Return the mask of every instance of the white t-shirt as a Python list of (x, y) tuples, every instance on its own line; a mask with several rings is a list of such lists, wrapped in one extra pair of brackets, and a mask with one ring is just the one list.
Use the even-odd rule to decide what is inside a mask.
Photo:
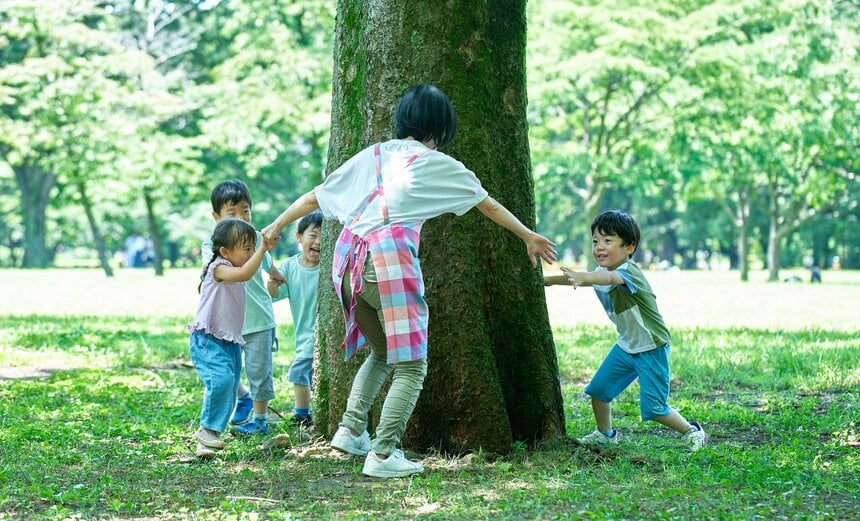
[[(489, 196), (473, 172), (467, 169), (462, 163), (439, 151), (429, 150), (420, 142), (413, 140), (391, 140), (380, 145), (384, 193), (391, 223), (421, 221), (447, 213), (462, 215)], [(376, 180), (374, 146), (370, 146), (357, 154), (329, 175), (323, 183), (315, 188), (315, 195), (325, 216), (337, 218), (344, 226), (349, 226), (363, 203), (376, 188)], [(362, 237), (383, 226), (381, 197), (376, 197), (365, 210), (360, 220), (350, 229)], [(407, 160), (414, 155), (424, 153), (406, 168)]]

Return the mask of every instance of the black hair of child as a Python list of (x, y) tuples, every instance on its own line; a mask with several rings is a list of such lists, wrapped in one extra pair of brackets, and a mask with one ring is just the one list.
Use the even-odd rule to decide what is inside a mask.
[(243, 202), (247, 202), (250, 208), (252, 202), (249, 188), (245, 183), (237, 179), (230, 179), (219, 184), (212, 190), (211, 197), (211, 202), (213, 211), (220, 215), (221, 208), (227, 204), (237, 204)]
[(323, 216), (322, 212), (319, 210), (314, 210), (300, 219), (297, 226), (297, 233), (300, 234), (304, 233), (305, 230), (309, 228), (318, 228), (322, 226)]
[(437, 147), (443, 147), (452, 141), (456, 133), (456, 116), (454, 108), (446, 94), (438, 87), (428, 84), (420, 84), (411, 87), (404, 93), (399, 102), (395, 115), (396, 137), (402, 139), (410, 136), (419, 141), (424, 142), (431, 138), (435, 140)]
[(602, 212), (596, 216), (591, 225), (591, 231), (594, 235), (595, 230), (604, 235), (616, 235), (623, 241), (623, 245), (626, 246), (631, 244), (635, 245), (633, 253), (637, 252), (640, 241), (640, 230), (636, 221), (628, 214), (619, 210), (612, 209)]
[(212, 246), (212, 257), (205, 265), (201, 275), (201, 281), (198, 287), (198, 294), (202, 288), (202, 283), (211, 264), (218, 258), (221, 247), (230, 249), (247, 244), (255, 245), (257, 238), (256, 231), (252, 225), (240, 219), (223, 219), (217, 223), (211, 236)]

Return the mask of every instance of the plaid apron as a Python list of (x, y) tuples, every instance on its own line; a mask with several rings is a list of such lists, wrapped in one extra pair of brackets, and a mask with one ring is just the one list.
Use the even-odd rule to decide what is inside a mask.
[[(426, 357), (429, 313), (424, 297), (424, 285), (418, 255), (421, 228), (424, 221), (401, 223), (390, 223), (382, 182), (380, 147), (378, 143), (374, 149), (377, 186), (364, 202), (350, 225), (344, 227), (335, 246), (332, 275), (336, 292), (343, 303), (341, 287), (344, 274), (349, 269), (352, 298), (344, 309), (346, 332), (341, 348), (346, 350), (345, 359), (349, 360), (357, 351), (367, 346), (367, 340), (355, 322), (355, 296), (363, 291), (363, 269), (369, 252), (377, 277), (381, 307), (384, 319), (388, 363), (419, 360)], [(367, 207), (377, 197), (382, 197), (383, 226), (369, 233), (364, 237), (355, 234), (350, 229), (360, 218)], [(422, 154), (417, 154), (407, 159), (407, 167)]]

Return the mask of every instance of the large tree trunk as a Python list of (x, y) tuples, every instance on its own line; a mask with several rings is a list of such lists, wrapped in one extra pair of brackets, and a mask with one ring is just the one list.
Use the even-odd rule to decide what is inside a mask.
[(88, 195), (84, 181), (78, 181), (77, 185), (81, 198), (81, 202), (83, 207), (92, 233), (100, 264), (107, 277), (113, 277), (113, 271), (108, 261), (104, 239), (101, 233), (93, 211), (91, 202)]
[(46, 209), (50, 201), (50, 193), (55, 185), (57, 177), (36, 167), (26, 166), (13, 166), (16, 179), (21, 195), (21, 207), (23, 212), (24, 236), (24, 251), (22, 263), (23, 268), (47, 268), (53, 260), (53, 254), (46, 245), (45, 241)]
[[(423, 227), (421, 255), (430, 312), (429, 370), (419, 402), (404, 437), (404, 445), (421, 449), (506, 451), (514, 441), (532, 442), (564, 433), (564, 417), (552, 333), (548, 322), (541, 272), (530, 265), (523, 244), (514, 236), (474, 211), (461, 218), (447, 216), (434, 219)], [(534, 202), (527, 138), (525, 78), (525, 2), (460, 3), (455, 11), (431, 2), (403, 2), (391, 0), (339, 0), (336, 38), (333, 99), (333, 120), (328, 167), (334, 169), (363, 147), (393, 136), (393, 111), (405, 87), (422, 82), (435, 83), (449, 95), (458, 113), (458, 138), (444, 151), (462, 161), (478, 175), (486, 189), (529, 227), (535, 223)], [(340, 225), (326, 223), (321, 287), (316, 418), (331, 433), (339, 422), (354, 374), (364, 357), (360, 355), (346, 365), (338, 348), (344, 336), (342, 313), (330, 282), (331, 251)]]

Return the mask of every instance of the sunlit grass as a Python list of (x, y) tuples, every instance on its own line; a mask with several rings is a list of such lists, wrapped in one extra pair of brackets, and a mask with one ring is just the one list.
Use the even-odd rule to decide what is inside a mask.
[[(275, 433), (291, 433), (298, 447), (261, 452), (258, 440), (232, 440), (223, 456), (209, 464), (182, 464), (192, 449), (189, 436), (197, 422), (201, 387), (187, 361), (185, 318), (61, 317), (0, 318), (0, 366), (34, 370), (33, 376), (0, 379), (0, 446), (0, 517), (47, 519), (136, 517), (196, 519), (246, 518), (255, 514), (267, 519), (326, 518), (366, 519), (439, 518), (449, 519), (620, 518), (850, 518), (860, 507), (856, 477), (860, 471), (860, 451), (857, 440), (860, 334), (819, 329), (785, 331), (744, 328), (674, 328), (672, 403), (687, 416), (704, 422), (711, 435), (712, 446), (692, 456), (681, 450), (677, 438), (658, 425), (639, 421), (636, 384), (615, 403), (616, 425), (624, 431), (625, 443), (600, 455), (577, 447), (567, 439), (549, 440), (532, 451), (518, 445), (507, 455), (423, 455), (427, 473), (413, 479), (381, 482), (360, 476), (362, 460), (331, 455), (322, 444), (301, 443), (285, 422), (275, 424)], [(590, 408), (582, 389), (612, 343), (611, 327), (585, 325), (555, 329), (568, 432), (576, 436), (594, 428)], [(290, 410), (293, 390), (284, 377), (292, 355), (287, 348), (276, 353), (276, 409)], [(290, 345), (291, 328), (281, 328), (282, 345)], [(34, 369), (50, 360), (53, 370), (42, 375)]]

